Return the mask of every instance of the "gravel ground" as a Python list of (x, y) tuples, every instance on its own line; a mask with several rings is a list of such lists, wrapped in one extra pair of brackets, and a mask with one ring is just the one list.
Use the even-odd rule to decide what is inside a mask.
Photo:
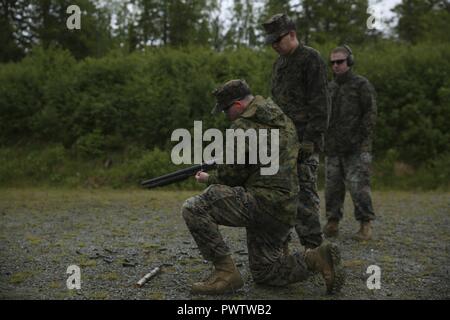
[[(211, 265), (202, 260), (179, 212), (182, 201), (196, 192), (125, 190), (0, 189), (0, 298), (5, 299), (210, 299), (210, 297), (190, 295), (189, 284), (206, 276), (211, 269)], [(449, 253), (450, 233), (450, 194), (440, 193), (373, 192), (374, 204), (378, 218), (374, 224), (374, 240), (360, 244), (351, 238), (358, 228), (352, 213), (351, 199), (346, 198), (345, 217), (341, 224), (340, 236), (334, 241), (340, 246), (347, 274), (347, 283), (340, 294), (332, 296), (324, 295), (324, 285), (320, 276), (314, 276), (303, 282), (290, 285), (284, 288), (273, 288), (256, 285), (252, 280), (248, 267), (244, 228), (220, 227), (245, 280), (244, 288), (233, 294), (218, 296), (217, 299), (450, 299)], [(69, 290), (66, 285), (67, 269), (71, 264), (81, 267), (81, 290)], [(367, 269), (372, 264), (381, 268), (380, 289), (369, 290), (367, 286)], [(139, 289), (134, 286), (141, 277), (157, 266), (162, 266), (161, 272)], [(295, 237), (290, 250), (303, 250)], [(321, 223), (325, 221), (322, 208)]]

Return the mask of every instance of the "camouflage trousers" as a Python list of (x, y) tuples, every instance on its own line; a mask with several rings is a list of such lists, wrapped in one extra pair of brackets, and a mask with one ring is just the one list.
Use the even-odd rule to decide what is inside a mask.
[(326, 206), (326, 215), (327, 219), (333, 219), (340, 220), (343, 216), (343, 206), (345, 198), (346, 187), (349, 191), (354, 205), (354, 215), (357, 220), (363, 222), (375, 219), (375, 215), (372, 204), (370, 182), (370, 171), (371, 155), (367, 152), (360, 153), (356, 153), (343, 156), (336, 156), (326, 157), (326, 186), (325, 190)]
[(269, 285), (280, 286), (304, 280), (309, 277), (310, 273), (307, 268), (303, 255), (298, 253), (287, 256), (283, 256), (283, 245), (289, 235), (290, 227), (258, 209), (258, 204), (254, 197), (242, 187), (231, 187), (223, 185), (215, 184), (208, 187), (202, 194), (192, 197), (185, 201), (182, 208), (182, 215), (201, 253), (206, 260), (214, 261), (219, 258), (230, 254), (230, 249), (224, 241), (218, 227), (220, 225), (234, 227), (246, 227), (249, 264), (252, 275), (255, 282)]
[(322, 233), (319, 219), (320, 211), (320, 199), (317, 190), (317, 180), (319, 161), (319, 155), (316, 152), (308, 157), (299, 156), (297, 164), (298, 166), (298, 174), (300, 191), (299, 192), (299, 199), (295, 229), (302, 245), (308, 248), (313, 248), (319, 246), (322, 242)]

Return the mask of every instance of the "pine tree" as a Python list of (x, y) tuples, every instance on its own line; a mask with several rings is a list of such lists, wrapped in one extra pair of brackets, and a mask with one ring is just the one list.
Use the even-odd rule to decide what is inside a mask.
[(448, 31), (450, 28), (450, 3), (445, 0), (403, 0), (401, 4), (397, 5), (393, 10), (397, 14), (399, 19), (395, 30), (400, 39), (412, 43), (416, 43), (425, 40), (445, 41), (449, 42), (450, 38)]

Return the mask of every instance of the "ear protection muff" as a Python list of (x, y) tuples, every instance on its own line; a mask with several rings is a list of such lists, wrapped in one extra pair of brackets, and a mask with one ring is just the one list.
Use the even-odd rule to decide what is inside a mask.
[(348, 52), (347, 60), (347, 64), (349, 67), (354, 65), (354, 59), (352, 51), (350, 47), (344, 44), (343, 46)]

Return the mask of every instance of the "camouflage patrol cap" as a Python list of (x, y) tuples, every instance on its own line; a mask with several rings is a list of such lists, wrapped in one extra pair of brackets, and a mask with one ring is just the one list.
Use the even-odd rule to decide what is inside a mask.
[(211, 113), (216, 114), (226, 109), (235, 101), (241, 100), (251, 93), (251, 91), (247, 83), (243, 80), (239, 79), (234, 79), (236, 80), (231, 80), (222, 85), (215, 89), (212, 93), (216, 97), (217, 102)]
[(295, 29), (295, 25), (293, 21), (285, 14), (280, 13), (273, 16), (267, 21), (262, 24), (263, 27), (266, 33), (265, 44), (271, 44), (277, 40), (281, 36), (288, 33), (290, 31)]

